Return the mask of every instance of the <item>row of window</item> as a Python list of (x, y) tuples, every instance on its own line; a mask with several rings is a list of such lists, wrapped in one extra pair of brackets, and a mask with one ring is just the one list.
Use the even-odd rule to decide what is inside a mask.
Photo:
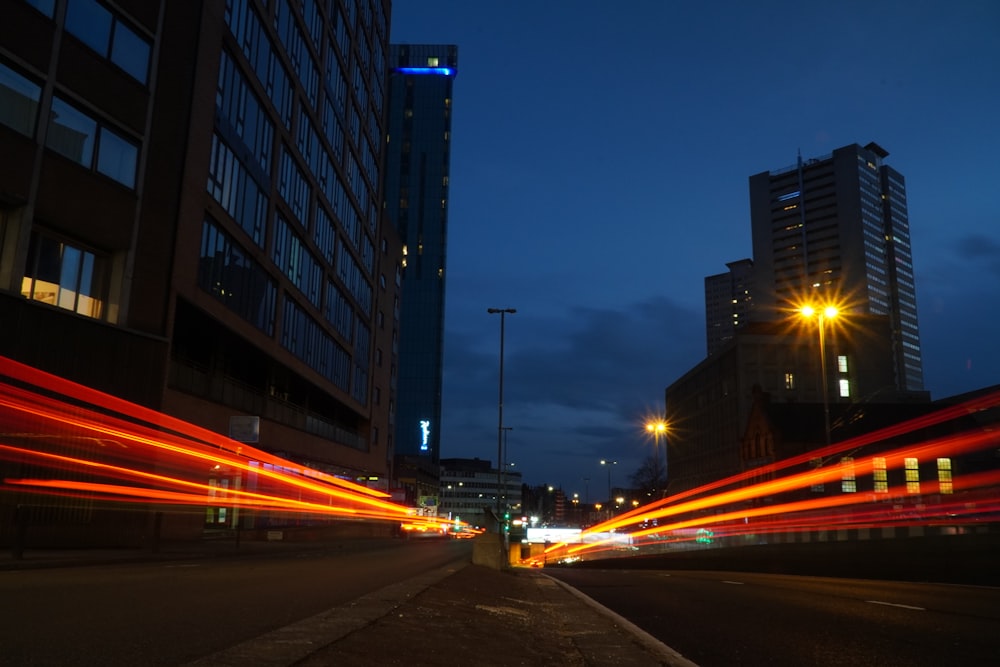
[[(65, 20), (65, 30), (138, 81), (143, 84), (148, 83), (151, 49), (151, 43), (119, 15), (97, 0), (67, 0)], [(55, 0), (25, 0), (31, 5), (50, 18), (54, 17)]]
[(203, 224), (203, 230), (197, 283), (201, 289), (211, 294), (235, 313), (268, 336), (273, 336), (277, 295), (277, 286), (264, 268), (245, 253), (238, 243), (215, 223), (206, 219)]
[[(109, 177), (130, 188), (135, 188), (138, 146), (110, 127), (57, 95), (52, 98), (45, 130), (45, 143), (48, 148), (88, 168)], [(26, 136), (35, 137), (41, 103), (41, 85), (0, 62), (0, 122)]]
[(351, 391), (350, 380), (351, 359), (348, 351), (325, 332), (321, 326), (314, 320), (291, 299), (285, 299), (282, 326), (281, 346), (346, 392)]
[[(905, 457), (904, 462), (904, 475), (906, 494), (918, 494), (922, 493), (919, 459), (915, 457)], [(937, 492), (941, 494), (952, 494), (954, 490), (952, 472), (952, 462), (950, 458), (936, 458), (936, 472)], [(873, 492), (881, 494), (889, 493), (888, 476), (885, 457), (874, 457), (872, 461), (873, 469)], [(843, 457), (840, 462), (843, 471), (841, 481), (841, 491), (845, 493), (857, 493), (857, 487), (853, 457)]]

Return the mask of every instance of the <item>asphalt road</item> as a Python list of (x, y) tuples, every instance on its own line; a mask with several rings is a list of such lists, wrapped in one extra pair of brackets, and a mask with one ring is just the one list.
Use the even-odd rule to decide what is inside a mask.
[(609, 570), (550, 568), (545, 572), (567, 583), (627, 619), (702, 667), (731, 667), (735, 665), (891, 667), (939, 667), (943, 665), (997, 665), (996, 639), (1000, 629), (1000, 588), (725, 572)]
[(166, 562), (0, 571), (0, 665), (33, 666), (149, 666), (182, 664), (213, 653), (457, 560), (468, 560), (471, 549), (469, 541), (441, 540), (389, 540), (370, 550), (349, 552), (327, 550), (285, 551), (266, 556), (233, 559), (208, 557)]

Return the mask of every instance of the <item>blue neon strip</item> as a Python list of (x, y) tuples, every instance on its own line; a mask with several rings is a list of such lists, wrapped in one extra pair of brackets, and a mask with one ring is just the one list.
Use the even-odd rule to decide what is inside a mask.
[(433, 75), (454, 76), (455, 72), (454, 68), (440, 67), (402, 67), (394, 69), (395, 72), (403, 74), (426, 75)]

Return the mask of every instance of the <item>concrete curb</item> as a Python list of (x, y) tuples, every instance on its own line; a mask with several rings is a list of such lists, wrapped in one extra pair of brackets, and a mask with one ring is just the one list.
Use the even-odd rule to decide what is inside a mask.
[(672, 667), (699, 667), (696, 663), (689, 660), (682, 655), (630, 621), (619, 615), (570, 585), (541, 571), (539, 574), (552, 581), (625, 630), (634, 636), (641, 643), (644, 648), (656, 656), (665, 665)]

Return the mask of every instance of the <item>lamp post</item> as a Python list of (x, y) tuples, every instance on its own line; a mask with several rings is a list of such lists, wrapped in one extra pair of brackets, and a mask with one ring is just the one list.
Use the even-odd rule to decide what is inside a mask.
[(502, 457), (503, 427), (503, 402), (504, 370), (504, 349), (505, 315), (517, 313), (515, 308), (488, 308), (487, 313), (492, 314), (500, 314), (500, 320), (499, 381), (498, 419), (497, 460), (497, 494), (496, 498), (497, 512), (498, 533), (502, 533), (500, 498), (501, 497), (502, 469), (501, 461)]
[(661, 435), (664, 439), (664, 489), (666, 489), (667, 472), (668, 464), (668, 456), (666, 442), (666, 436), (668, 428), (667, 422), (663, 419), (647, 422), (645, 426), (647, 432), (652, 434), (654, 438), (654, 450), (659, 449)]
[(613, 502), (612, 492), (611, 473), (612, 469), (611, 466), (615, 465), (619, 462), (616, 461), (601, 459), (599, 463), (603, 466), (607, 466), (608, 486), (608, 501), (609, 505)]
[(503, 485), (503, 504), (505, 511), (508, 507), (507, 488), (507, 469), (508, 465), (507, 460), (507, 446), (508, 434), (514, 427), (501, 427), (503, 432), (503, 440), (502, 463), (503, 475), (502, 479)]
[(822, 309), (818, 310), (812, 306), (807, 305), (800, 309), (800, 314), (808, 320), (817, 315), (822, 389), (822, 395), (824, 414), (824, 428), (825, 444), (829, 445), (831, 440), (830, 433), (829, 398), (825, 344), (825, 329), (827, 320), (835, 318), (838, 314), (838, 309), (833, 306), (827, 306)]

